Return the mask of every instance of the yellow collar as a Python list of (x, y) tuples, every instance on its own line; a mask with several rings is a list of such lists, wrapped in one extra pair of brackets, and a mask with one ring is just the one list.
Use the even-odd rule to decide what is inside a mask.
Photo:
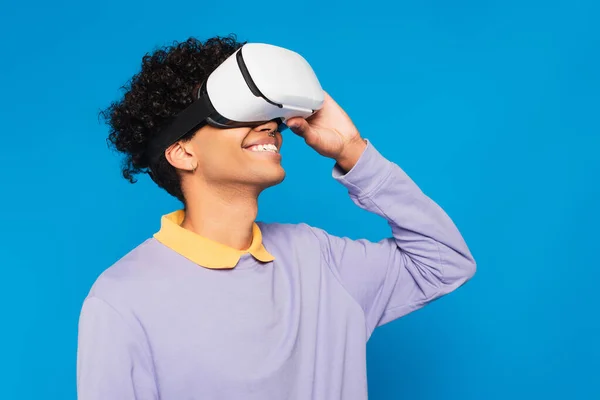
[(264, 247), (262, 243), (262, 234), (257, 224), (253, 223), (253, 239), (250, 247), (246, 250), (238, 250), (201, 236), (180, 226), (185, 216), (184, 210), (179, 210), (161, 217), (161, 229), (153, 236), (159, 241), (166, 246), (195, 263), (206, 268), (217, 269), (229, 269), (234, 268), (243, 254), (249, 253), (258, 260), (264, 262), (269, 262), (275, 259)]

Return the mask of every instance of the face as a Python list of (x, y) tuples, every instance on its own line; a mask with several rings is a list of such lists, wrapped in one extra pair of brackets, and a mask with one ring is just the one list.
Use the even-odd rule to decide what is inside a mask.
[[(217, 184), (250, 185), (260, 190), (280, 183), (285, 177), (285, 172), (281, 165), (281, 156), (279, 152), (282, 144), (282, 137), (280, 133), (276, 132), (278, 125), (274, 122), (269, 122), (254, 128), (247, 127), (226, 129), (215, 128), (207, 125), (200, 129), (190, 141), (175, 146), (175, 157), (180, 165), (174, 165), (180, 169), (191, 170), (196, 166), (195, 174), (199, 174), (208, 184)], [(273, 137), (268, 133), (276, 131)], [(176, 146), (183, 146), (178, 151)]]

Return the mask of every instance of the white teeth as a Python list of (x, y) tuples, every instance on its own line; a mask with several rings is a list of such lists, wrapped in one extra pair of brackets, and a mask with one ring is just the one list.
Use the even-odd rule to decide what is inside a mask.
[(251, 147), (251, 151), (257, 152), (268, 151), (277, 153), (278, 151), (277, 147), (275, 145), (271, 144), (260, 144)]

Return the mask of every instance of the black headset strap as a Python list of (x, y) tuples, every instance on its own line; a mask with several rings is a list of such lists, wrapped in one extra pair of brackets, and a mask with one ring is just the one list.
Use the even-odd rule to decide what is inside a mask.
[(203, 85), (200, 92), (201, 97), (179, 113), (167, 127), (159, 132), (151, 141), (147, 150), (148, 159), (152, 162), (156, 161), (165, 150), (172, 144), (176, 142), (189, 133), (198, 129), (205, 124), (208, 117), (215, 112), (215, 110), (206, 93), (203, 89), (205, 85)]

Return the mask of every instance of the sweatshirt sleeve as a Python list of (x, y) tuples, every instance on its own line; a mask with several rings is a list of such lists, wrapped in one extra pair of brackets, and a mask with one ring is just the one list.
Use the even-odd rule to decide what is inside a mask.
[(88, 297), (85, 301), (80, 314), (77, 360), (77, 391), (79, 400), (157, 400), (158, 396), (154, 379), (153, 366), (142, 328), (125, 319), (121, 314), (105, 301), (95, 297)]
[(364, 311), (369, 337), (376, 327), (401, 317), (458, 288), (473, 276), (476, 269), (474, 260), (457, 228), (445, 212), (419, 189), (400, 167), (384, 158), (368, 141), (367, 147), (356, 165), (346, 174), (335, 165), (332, 176), (347, 188), (352, 201), (361, 208), (385, 218), (391, 229), (393, 236), (376, 243), (333, 236), (320, 229), (311, 227), (321, 244), (322, 253), (332, 272)]

